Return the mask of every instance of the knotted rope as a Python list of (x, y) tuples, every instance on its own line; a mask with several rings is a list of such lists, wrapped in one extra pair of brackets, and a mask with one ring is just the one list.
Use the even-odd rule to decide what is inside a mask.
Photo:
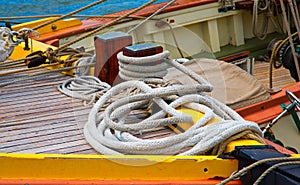
[[(157, 0), (150, 0), (150, 1), (137, 8), (134, 9), (123, 15), (119, 16), (114, 20), (104, 25), (101, 25), (93, 30), (83, 35), (68, 43), (67, 43), (53, 51), (52, 49), (45, 51), (45, 52), (50, 61), (55, 61), (53, 62), (61, 63), (62, 62), (58, 56), (58, 53), (64, 50), (67, 50), (69, 46), (90, 36), (114, 24), (123, 19), (128, 17), (147, 6), (156, 1)], [(72, 69), (77, 69), (85, 67), (89, 68), (85, 68), (83, 73), (86, 74), (86, 71), (88, 71), (90, 66), (91, 68), (94, 64), (94, 59), (87, 59), (91, 62), (85, 62), (89, 64), (83, 64), (80, 62), (76, 62), (77, 66), (71, 67), (69, 66), (71, 65), (64, 65), (66, 66), (55, 71), (64, 71)], [(1, 69), (11, 68), (15, 67), (20, 66), (20, 64), (16, 64), (16, 62), (26, 60), (34, 59), (37, 56), (29, 56), (31, 57), (22, 58), (22, 59), (6, 61), (1, 64), (4, 64), (5, 62), (5, 66), (0, 66)], [(82, 8), (77, 11), (72, 12), (69, 14), (60, 17), (54, 20), (38, 26), (33, 29), (38, 29), (44, 26), (52, 23), (62, 18), (73, 14), (90, 7), (96, 4), (103, 2), (102, 0), (99, 0), (99, 2), (92, 3), (92, 4)], [(5, 86), (14, 83), (28, 79), (36, 78), (38, 76), (31, 76), (29, 77), (21, 78), (8, 83), (2, 83), (0, 84), (1, 86)], [(73, 59), (69, 62), (73, 62), (77, 60)], [(37, 66), (32, 66), (35, 67)]]
[[(198, 75), (177, 62), (168, 58), (170, 52), (167, 51), (153, 56), (143, 57), (130, 57), (124, 56), (121, 51), (117, 56), (120, 64), (120, 75), (122, 79), (130, 79), (113, 87), (104, 94), (94, 105), (89, 115), (88, 121), (84, 128), (84, 135), (91, 146), (99, 152), (103, 154), (148, 154), (189, 155), (202, 154), (210, 151), (215, 154), (220, 154), (225, 151), (225, 147), (231, 140), (245, 137), (254, 139), (263, 142), (261, 139), (261, 131), (256, 123), (246, 121), (230, 108), (203, 93), (212, 91), (212, 86)], [(185, 107), (204, 113), (204, 116), (185, 132), (179, 134), (157, 139), (141, 139), (135, 136), (136, 133), (142, 133), (146, 130), (170, 125), (174, 125), (185, 122), (192, 122), (192, 117), (175, 109)], [(173, 66), (188, 75), (193, 79), (197, 81), (199, 85), (192, 85), (188, 84), (180, 85), (178, 84), (160, 85), (166, 83), (161, 79), (149, 79), (153, 73), (159, 72), (157, 65), (163, 65), (168, 66)], [(155, 104), (158, 110), (151, 109), (151, 115), (144, 119), (136, 119), (132, 122), (135, 112), (143, 107), (150, 107)], [(108, 105), (102, 113), (98, 113), (112, 98), (114, 101)], [(219, 121), (212, 124), (207, 123), (213, 118), (217, 118)], [(130, 95), (124, 93), (130, 88)], [(151, 64), (156, 64), (153, 71)], [(136, 74), (139, 70), (143, 70), (140, 74)], [(148, 67), (140, 66), (144, 64)], [(153, 83), (158, 85), (152, 86)]]
[[(94, 149), (103, 154), (153, 154), (192, 155), (205, 153), (232, 136), (247, 130), (261, 135), (261, 131), (256, 123), (246, 121), (230, 108), (206, 95), (203, 92), (211, 91), (211, 86), (199, 84), (195, 86), (187, 85), (175, 85), (153, 89), (141, 81), (132, 80), (117, 85), (113, 87), (98, 100), (90, 112), (87, 124), (85, 125), (84, 132), (86, 139)], [(175, 135), (157, 139), (149, 139), (145, 140), (135, 137), (134, 133), (138, 132), (141, 133), (145, 130), (170, 125), (178, 124), (184, 122), (191, 122), (191, 116), (178, 111), (175, 109), (182, 106), (187, 107), (204, 113), (204, 116), (185, 132)], [(130, 112), (140, 108), (140, 107), (149, 105), (149, 102), (153, 102), (159, 106), (161, 110), (147, 118), (136, 123), (127, 124), (126, 121), (130, 116)], [(141, 93), (131, 96), (127, 96), (117, 99), (110, 104), (101, 115), (98, 112), (106, 102), (114, 96), (119, 96), (125, 89), (134, 87), (141, 90)], [(169, 96), (178, 96), (175, 100), (168, 104), (165, 100)], [(213, 117), (217, 117), (220, 121), (216, 123), (206, 125)], [(171, 116), (166, 118), (167, 114)]]

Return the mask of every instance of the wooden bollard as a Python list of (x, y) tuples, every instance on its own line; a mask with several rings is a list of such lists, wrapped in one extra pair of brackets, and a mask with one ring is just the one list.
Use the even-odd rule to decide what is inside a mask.
[(104, 34), (95, 37), (94, 40), (95, 47), (96, 53), (96, 63), (95, 67), (94, 76), (98, 77), (100, 80), (106, 82), (111, 85), (118, 83), (121, 80), (117, 77), (118, 75), (119, 69), (117, 56), (118, 52), (122, 51), (123, 48), (132, 44), (132, 38), (129, 34), (121, 32), (112, 32)]

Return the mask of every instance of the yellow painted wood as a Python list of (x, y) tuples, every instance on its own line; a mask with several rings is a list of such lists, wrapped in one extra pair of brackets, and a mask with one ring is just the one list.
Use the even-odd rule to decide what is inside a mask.
[[(25, 43), (23, 41), (22, 43), (15, 47), (13, 52), (11, 56), (10, 57), (11, 60), (16, 60), (22, 58), (24, 58), (31, 53), (31, 50), (24, 50)], [(33, 46), (32, 50), (33, 52), (38, 51), (46, 51), (47, 48), (51, 47), (52, 49), (56, 49), (56, 47), (50, 45), (34, 40), (32, 40), (32, 46)], [(31, 47), (31, 40), (29, 40), (29, 47)]]
[[(48, 25), (37, 30), (40, 34), (44, 34), (49, 33), (63, 29), (75, 26), (81, 25), (83, 23), (79, 20), (74, 18), (69, 18), (71, 19), (63, 19)], [(56, 19), (58, 17), (52, 17), (48, 18), (42, 19), (39, 20), (22, 23), (14, 26), (12, 26), (12, 29), (17, 31), (18, 30), (22, 28), (33, 28), (46, 22)], [(55, 29), (52, 28), (56, 27), (55, 28)]]
[(220, 159), (215, 156), (183, 156), (179, 157), (173, 156), (115, 156), (93, 155), (75, 155), (69, 154), (65, 155), (49, 154), (0, 154), (0, 162), (1, 166), (0, 171), (0, 179), (38, 179), (77, 180), (196, 180), (207, 179), (215, 177), (227, 177), (234, 172), (237, 168), (238, 163), (237, 160), (227, 160)]
[(209, 44), (212, 51), (213, 52), (219, 52), (220, 50), (220, 42), (219, 37), (218, 24), (216, 19), (212, 20), (207, 21), (208, 30), (209, 36), (209, 43), (211, 44)]
[(230, 32), (230, 37), (232, 38), (231, 43), (232, 45), (237, 46), (244, 45), (245, 43), (244, 35), (243, 22), (242, 18), (243, 20), (242, 14), (235, 14), (237, 15), (233, 15), (229, 20), (231, 20), (227, 23), (230, 24), (231, 31)]
[[(169, 125), (169, 126), (172, 130), (178, 134), (183, 132), (184, 131), (188, 130), (191, 126), (203, 117), (204, 113), (191, 109), (185, 108), (179, 108), (178, 111), (179, 111), (192, 116), (193, 120), (193, 123), (180, 123), (176, 125)], [(214, 118), (207, 123), (208, 124), (210, 124), (216, 122), (220, 121), (218, 120), (220, 119)]]
[[(169, 125), (169, 126), (175, 133), (179, 134), (187, 130), (195, 123), (200, 119), (202, 118), (204, 114), (201, 112), (194, 110), (186, 108), (180, 108), (177, 110), (190, 115), (191, 115), (193, 119), (193, 123), (182, 123), (175, 125)], [(233, 141), (228, 144), (225, 151), (226, 153), (230, 152), (234, 150), (236, 146), (240, 146), (261, 145), (264, 145), (254, 140), (240, 139)], [(214, 123), (219, 121), (219, 119), (215, 118), (214, 118), (207, 123), (208, 124)]]
[(300, 154), (291, 154), (291, 157), (294, 158), (300, 158)]
[(264, 145), (260, 143), (257, 141), (253, 140), (241, 139), (237, 139), (239, 140), (231, 141), (226, 147), (225, 153), (230, 152), (234, 150), (236, 146), (249, 146), (253, 145), (251, 146)]
[[(50, 45), (34, 40), (30, 40), (29, 42), (29, 46), (31, 49), (31, 41), (33, 46), (31, 50), (24, 50), (25, 43), (23, 42), (14, 48), (14, 50), (12, 54), (9, 59), (13, 60), (17, 60), (21, 58), (24, 58), (32, 52), (39, 51), (46, 51), (47, 48), (58, 49), (55, 47)], [(63, 64), (59, 64), (57, 65), (46, 68), (50, 70), (51, 70), (59, 68), (64, 67)], [(74, 70), (69, 70), (71, 71), (62, 72), (63, 74), (73, 76)], [(63, 60), (67, 58), (69, 56), (62, 56), (61, 59)], [(24, 61), (19, 61), (22, 62)]]

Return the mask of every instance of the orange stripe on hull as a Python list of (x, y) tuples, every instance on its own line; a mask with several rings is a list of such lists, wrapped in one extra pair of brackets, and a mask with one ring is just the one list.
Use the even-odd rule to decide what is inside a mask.
[[(53, 32), (49, 33), (43, 34), (37, 40), (41, 41), (42, 42), (49, 42), (54, 39), (58, 39), (78, 34), (81, 34), (94, 29), (99, 26), (104, 25), (113, 20), (115, 20), (112, 18), (91, 18), (82, 21), (82, 25), (72, 27), (61, 30), (57, 30)], [(178, 0), (170, 6), (161, 12), (163, 13), (170, 12), (174, 11), (193, 7), (217, 2), (216, 0)], [(149, 16), (157, 10), (166, 4), (168, 4), (165, 2), (148, 6), (134, 14), (136, 16), (141, 16), (145, 17)], [(126, 10), (112, 14), (108, 14), (111, 15), (122, 15), (126, 14), (126, 13), (131, 10)]]
[(265, 123), (270, 121), (280, 114), (282, 112), (282, 108), (279, 105), (283, 103), (288, 104), (290, 103), (287, 97), (286, 96), (285, 90), (289, 89), (292, 92), (298, 97), (300, 97), (300, 82), (299, 82), (295, 84), (295, 85), (284, 88), (279, 92), (271, 96), (271, 99), (252, 105), (235, 110), (245, 119), (251, 121), (253, 121), (259, 124)]

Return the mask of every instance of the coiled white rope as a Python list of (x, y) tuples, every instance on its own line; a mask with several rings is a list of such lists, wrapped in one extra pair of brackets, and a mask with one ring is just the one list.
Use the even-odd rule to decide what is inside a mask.
[[(102, 82), (98, 79), (94, 77), (84, 76), (71, 79), (62, 84), (58, 89), (69, 96), (82, 99), (85, 101), (93, 102), (97, 93), (103, 92), (92, 108), (86, 124), (84, 128), (84, 135), (87, 141), (94, 149), (103, 154), (115, 154), (120, 155), (124, 154), (191, 155), (202, 154), (210, 150), (215, 150), (215, 146), (221, 146), (222, 142), (226, 143), (233, 136), (241, 135), (245, 131), (253, 133), (262, 136), (261, 131), (256, 123), (246, 121), (234, 111), (225, 105), (203, 93), (212, 91), (212, 86), (198, 75), (177, 62), (168, 58), (169, 52), (168, 51), (152, 56), (135, 58), (131, 57), (126, 57), (121, 53), (117, 54), (120, 61), (120, 74), (126, 74), (125, 80), (135, 78), (145, 80), (130, 80), (119, 84), (111, 88), (108, 84)], [(140, 139), (134, 135), (150, 129), (187, 122), (192, 122), (192, 116), (181, 112), (176, 109), (181, 107), (186, 107), (204, 113), (204, 116), (183, 133), (156, 139)], [(170, 86), (158, 85), (166, 82), (161, 79), (150, 79), (148, 74), (159, 72), (157, 65), (151, 70), (153, 62), (159, 66), (173, 66), (197, 81), (197, 85), (186, 84), (182, 85), (178, 84), (174, 84)], [(134, 117), (134, 112), (138, 110), (142, 107), (154, 107), (150, 105), (155, 105), (159, 110), (152, 109), (151, 116), (144, 119), (138, 118), (133, 119), (134, 123), (127, 122)], [(136, 94), (132, 95), (125, 94), (127, 89), (137, 89)], [(219, 121), (208, 125), (208, 122), (216, 117)], [(144, 75), (135, 75), (140, 69)], [(149, 82), (153, 82), (156, 88), (152, 88)], [(148, 67), (141, 67), (140, 64), (146, 64)], [(134, 74), (128, 76), (127, 71)]]
[(111, 86), (95, 77), (91, 76), (82, 76), (80, 77), (70, 78), (62, 84), (57, 87), (59, 91), (71, 97), (83, 100), (85, 104), (89, 104), (94, 103), (97, 97), (98, 96), (104, 94), (107, 90), (111, 88)]
[[(167, 87), (153, 89), (141, 81), (134, 80), (121, 83), (113, 87), (99, 99), (93, 107), (89, 115), (88, 121), (84, 128), (84, 134), (86, 139), (91, 146), (99, 152), (103, 154), (147, 154), (190, 155), (201, 154), (206, 152), (230, 137), (245, 130), (250, 130), (261, 135), (261, 131), (256, 123), (246, 121), (230, 108), (202, 93), (211, 91), (211, 86), (206, 84), (193, 86), (189, 85), (175, 85)], [(178, 111), (175, 109), (182, 106), (188, 107), (197, 111), (203, 112), (204, 116), (188, 130), (180, 134), (158, 139), (151, 139), (145, 140), (135, 137), (132, 133), (139, 132), (148, 129), (186, 122), (191, 122), (191, 116)], [(147, 118), (137, 123), (126, 124), (126, 120), (132, 111), (141, 107), (149, 104), (149, 102), (154, 102), (162, 109)], [(99, 109), (110, 99), (114, 96), (119, 95), (123, 90), (134, 87), (140, 89), (142, 93), (117, 99), (107, 107), (103, 113), (99, 115)], [(169, 104), (165, 102), (164, 98), (175, 94), (178, 98)], [(221, 121), (207, 125), (205, 124), (215, 116)], [(166, 118), (167, 114), (171, 116)]]
[(167, 73), (167, 69), (170, 67), (174, 67), (187, 75), (200, 84), (204, 84), (211, 87), (211, 91), (213, 87), (206, 81), (197, 74), (191, 70), (190, 70), (182, 65), (176, 60), (168, 59), (170, 52), (165, 50), (164, 52), (152, 56), (140, 57), (132, 57), (124, 56), (122, 52), (118, 53), (117, 57), (119, 60), (119, 73), (120, 77), (124, 80), (139, 80), (147, 78), (160, 78), (164, 77)]
[(162, 60), (165, 59), (169, 57), (169, 53), (170, 52), (166, 51), (152, 56), (140, 57), (130, 57), (123, 55), (123, 52), (119, 52), (117, 56), (119, 60), (119, 76), (124, 80), (132, 80), (155, 77), (160, 78), (161, 78), (167, 74), (167, 68), (169, 68), (169, 65)]
[(12, 41), (12, 37), (13, 35), (11, 34), (12, 32), (9, 28), (5, 27), (0, 27), (0, 62), (6, 61), (12, 53), (14, 49), (14, 47), (18, 45), (20, 43), (15, 43)]
[[(95, 64), (96, 62), (96, 55), (91, 56), (93, 57), (83, 57), (79, 59), (75, 62), (74, 66), (78, 68), (75, 68), (74, 71), (74, 75), (77, 76), (85, 76), (89, 75), (91, 67), (89, 64)], [(86, 67), (79, 67), (81, 66), (88, 66)]]

